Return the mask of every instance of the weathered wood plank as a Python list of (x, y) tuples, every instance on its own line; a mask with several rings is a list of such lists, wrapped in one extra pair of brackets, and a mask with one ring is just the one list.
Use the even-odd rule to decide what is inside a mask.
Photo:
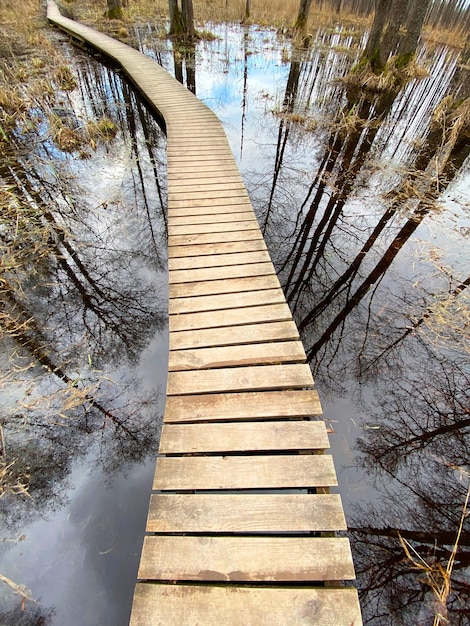
[(204, 133), (204, 129), (202, 128), (192, 136), (181, 136), (175, 133), (174, 138), (172, 136), (170, 143), (174, 152), (178, 153), (179, 150), (184, 150), (191, 146), (210, 147), (218, 148), (222, 147), (230, 151), (230, 146), (226, 137), (221, 134), (217, 136), (212, 135), (212, 132), (208, 132)]
[(155, 580), (183, 581), (254, 582), (277, 581), (290, 582), (348, 580), (354, 579), (354, 570), (348, 538), (272, 537), (161, 537), (145, 537), (138, 575), (138, 579)]
[(169, 284), (180, 283), (187, 283), (226, 279), (253, 277), (265, 276), (271, 274), (276, 275), (272, 264), (269, 260), (269, 262), (240, 265), (205, 268), (199, 268), (192, 270), (169, 270)]
[(208, 296), (194, 296), (190, 298), (171, 298), (169, 301), (169, 315), (198, 312), (253, 306), (265, 304), (284, 303), (284, 295), (281, 289), (269, 289), (260, 291), (246, 292), (239, 292), (232, 294), (228, 294)]
[(245, 196), (246, 192), (246, 189), (241, 179), (233, 182), (228, 182), (222, 177), (219, 179), (214, 179), (212, 183), (184, 185), (184, 186), (171, 185), (171, 191), (168, 196), (173, 199), (177, 199), (181, 198), (197, 196), (201, 194), (204, 194), (211, 198), (213, 192), (227, 192), (230, 194), (238, 194), (241, 190)]
[(168, 210), (170, 211), (175, 208), (207, 207), (208, 206), (220, 206), (222, 212), (224, 206), (236, 205), (247, 202), (247, 196), (238, 194), (233, 196), (224, 196), (216, 197), (212, 195), (208, 197), (202, 195), (196, 198), (181, 199), (168, 200)]
[(322, 412), (318, 394), (315, 390), (296, 390), (292, 391), (237, 393), (179, 396), (168, 397), (163, 421), (170, 423), (176, 423), (206, 421), (227, 421), (263, 419), (307, 418), (321, 415)]
[(192, 164), (210, 163), (212, 168), (216, 169), (221, 162), (233, 164), (233, 156), (227, 151), (223, 152), (225, 153), (216, 155), (212, 152), (208, 152), (201, 154), (168, 154), (168, 163), (173, 165), (180, 164)]
[(220, 162), (217, 168), (211, 163), (206, 161), (199, 163), (168, 163), (167, 168), (167, 175), (169, 184), (174, 180), (179, 181), (192, 176), (197, 175), (206, 178), (218, 178), (221, 174), (234, 175), (240, 175), (233, 161), (234, 160)]
[(169, 259), (178, 258), (205, 256), (209, 256), (221, 254), (248, 253), (252, 252), (267, 251), (263, 239), (257, 239), (223, 243), (194, 245), (176, 246), (169, 246), (168, 251)]
[(323, 450), (329, 448), (329, 443), (325, 423), (321, 421), (299, 421), (275, 422), (207, 423), (189, 424), (164, 424), (161, 437), (159, 450), (161, 454), (182, 454), (210, 452), (222, 453), (227, 452), (285, 451), (304, 450)]
[(253, 230), (249, 230), (238, 233), (235, 231), (214, 233), (177, 235), (169, 235), (168, 240), (168, 246), (174, 246), (195, 245), (220, 243), (255, 240), (263, 240), (260, 231), (255, 229)]
[(188, 187), (192, 189), (199, 188), (203, 189), (208, 185), (221, 184), (231, 184), (241, 182), (243, 185), (242, 179), (238, 171), (233, 167), (233, 174), (220, 173), (216, 174), (216, 173), (211, 177), (202, 176), (184, 177), (179, 178), (175, 175), (172, 176), (172, 182), (171, 186), (174, 191), (182, 190)]
[(215, 280), (191, 283), (177, 283), (169, 285), (169, 298), (188, 298), (194, 296), (219, 295), (224, 294), (232, 294), (238, 292), (244, 292), (266, 290), (280, 288), (280, 284), (276, 274), (270, 274), (263, 276), (258, 276), (246, 277), (238, 279), (234, 278), (230, 279)]
[(215, 311), (170, 315), (169, 323), (171, 332), (209, 328), (220, 328), (228, 326), (247, 325), (249, 324), (287, 321), (292, 319), (290, 309), (286, 303), (279, 303), (277, 304), (261, 305), (257, 307), (246, 307), (235, 309), (230, 309)]
[(255, 219), (254, 213), (251, 211), (243, 211), (245, 212), (231, 213), (227, 212), (209, 215), (199, 214), (201, 215), (193, 215), (185, 217), (177, 216), (179, 217), (173, 217), (171, 212), (168, 219), (168, 224), (171, 229), (173, 226), (194, 225), (199, 225), (206, 224), (211, 225), (216, 223), (221, 224), (227, 222), (231, 222), (250, 221)]
[(212, 216), (212, 219), (218, 218), (222, 215), (229, 214), (233, 214), (233, 215), (241, 213), (252, 212), (251, 205), (247, 202), (242, 200), (239, 204), (227, 205), (222, 208), (220, 205), (215, 205), (200, 207), (194, 206), (179, 208), (175, 208), (173, 207), (168, 210), (169, 219), (192, 216)]
[(214, 233), (234, 231), (238, 232), (248, 230), (259, 230), (258, 223), (254, 217), (251, 219), (246, 219), (242, 221), (218, 222), (212, 222), (205, 224), (183, 224), (179, 226), (175, 225), (172, 226), (172, 236), (189, 234), (210, 233)]
[(272, 262), (267, 251), (261, 250), (261, 251), (226, 254), (219, 254), (199, 256), (172, 258), (168, 259), (169, 270), (179, 270), (195, 268), (211, 267), (235, 265), (244, 265), (252, 263)]
[(250, 343), (255, 343), (285, 341), (295, 340), (299, 339), (299, 334), (294, 322), (290, 321), (283, 321), (264, 324), (252, 324), (220, 328), (202, 329), (196, 333), (192, 330), (175, 332), (170, 333), (170, 350), (178, 350), (233, 345), (247, 345)]
[(228, 368), (208, 370), (178, 371), (169, 372), (167, 383), (167, 395), (184, 395), (202, 393), (224, 392), (276, 390), (302, 388), (313, 386), (313, 380), (309, 365), (305, 364), (288, 364), (284, 365), (267, 365), (248, 367)]
[(274, 532), (279, 533), (346, 530), (346, 526), (340, 496), (336, 494), (264, 494), (262, 498), (256, 494), (225, 494), (153, 494), (151, 498), (147, 523), (147, 532), (227, 533), (231, 532), (242, 533)]
[(133, 604), (130, 626), (194, 626), (198, 624), (208, 626), (362, 626), (361, 614), (356, 590), (351, 588), (327, 588), (315, 587), (311, 588), (223, 586), (191, 585), (175, 585), (148, 583), (139, 583), (136, 587)]
[(164, 457), (160, 457), (157, 461), (153, 484), (153, 490), (170, 491), (258, 489), (308, 488), (338, 486), (332, 459), (330, 455), (282, 455), (238, 456)]
[(245, 189), (241, 187), (234, 189), (218, 189), (197, 190), (177, 193), (170, 192), (168, 195), (168, 204), (173, 206), (185, 201), (192, 201), (190, 202), (201, 200), (205, 202), (213, 199), (225, 202), (225, 198), (229, 198), (231, 200), (237, 199), (238, 201), (243, 200), (248, 201), (248, 195)]
[(258, 344), (244, 344), (240, 346), (230, 346), (170, 351), (168, 367), (169, 371), (205, 369), (236, 366), (289, 363), (302, 363), (306, 361), (305, 352), (301, 341), (289, 341), (285, 342), (273, 342)]
[[(191, 146), (189, 145), (185, 148), (176, 150), (171, 147), (167, 148), (168, 159), (192, 158), (196, 161), (204, 160), (206, 158), (213, 160), (214, 158), (219, 159), (233, 159), (233, 156), (229, 148), (222, 146)], [(185, 120), (186, 123), (189, 120)]]

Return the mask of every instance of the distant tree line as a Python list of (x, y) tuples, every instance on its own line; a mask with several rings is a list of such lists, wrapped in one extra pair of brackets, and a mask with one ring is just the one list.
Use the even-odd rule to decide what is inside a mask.
[[(432, 0), (429, 4), (426, 13), (426, 23), (435, 28), (456, 28), (466, 30), (470, 24), (470, 8), (467, 0)], [(376, 10), (383, 11), (383, 6), (390, 3), (374, 0), (316, 0), (317, 9), (329, 9), (337, 13), (343, 12), (358, 15), (367, 16), (373, 14)], [(408, 12), (412, 10), (422, 3), (409, 0), (401, 4), (406, 4), (405, 11)], [(311, 1), (307, 3), (303, 0), (300, 0), (300, 4), (311, 4)]]
[[(465, 32), (470, 26), (470, 6), (467, 0), (430, 0), (426, 2), (419, 2), (408, 0), (401, 0), (400, 4), (404, 11), (402, 18), (407, 19), (410, 13), (419, 9), (421, 5), (425, 5), (425, 23), (434, 28), (440, 28), (457, 29)], [(303, 33), (307, 19), (312, 5), (318, 10), (327, 10), (338, 13), (350, 13), (360, 16), (368, 16), (374, 13), (387, 14), (391, 4), (396, 4), (388, 0), (315, 0), (299, 0), (299, 8), (297, 17), (296, 28)], [(181, 0), (182, 6), (178, 7), (178, 0), (169, 0), (169, 9), (172, 26), (173, 34), (177, 34), (191, 30), (193, 7), (193, 0)], [(123, 15), (123, 9), (128, 6), (129, 0), (107, 0), (107, 17), (121, 19)], [(252, 0), (244, 0), (244, 20), (249, 19), (252, 11)], [(225, 7), (229, 4), (226, 0)]]

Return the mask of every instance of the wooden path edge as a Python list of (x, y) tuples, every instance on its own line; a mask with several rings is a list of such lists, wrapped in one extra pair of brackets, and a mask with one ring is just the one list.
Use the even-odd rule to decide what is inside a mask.
[(361, 626), (362, 620), (357, 591), (351, 586), (354, 570), (348, 538), (336, 534), (347, 529), (340, 496), (329, 492), (337, 483), (332, 457), (324, 452), (329, 446), (325, 423), (320, 419), (321, 407), (305, 354), (224, 131), (216, 115), (153, 60), (121, 42), (61, 15), (54, 0), (47, 0), (47, 19), (76, 40), (99, 51), (118, 65), (158, 117), (167, 136), (168, 182), (170, 351), (166, 410), (130, 622), (131, 626), (296, 626)]

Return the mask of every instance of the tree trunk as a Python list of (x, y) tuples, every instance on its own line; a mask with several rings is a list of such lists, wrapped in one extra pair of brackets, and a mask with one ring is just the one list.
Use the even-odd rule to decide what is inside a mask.
[(108, 8), (106, 15), (109, 19), (123, 19), (123, 13), (122, 8), (123, 4), (122, 0), (107, 0), (107, 4)]
[(406, 36), (401, 40), (398, 52), (400, 56), (399, 65), (402, 66), (407, 64), (411, 59), (415, 55), (422, 28), (431, 0), (421, 0), (418, 2), (412, 2), (406, 24)]
[(242, 23), (244, 23), (250, 18), (251, 12), (251, 0), (246, 0), (245, 7), (245, 11)]
[(381, 50), (381, 41), (384, 28), (386, 24), (392, 3), (392, 0), (376, 0), (375, 5), (375, 12), (374, 19), (369, 36), (364, 54), (365, 58), (369, 61), (373, 70), (380, 72), (386, 63)]
[(169, 32), (170, 35), (179, 35), (183, 34), (184, 30), (183, 22), (181, 12), (178, 5), (178, 0), (169, 0), (170, 29)]
[(300, 3), (299, 10), (296, 22), (294, 27), (294, 31), (302, 37), (306, 37), (307, 33), (307, 23), (312, 1), (313, 0), (301, 0)]
[(180, 9), (178, 4), (178, 0), (169, 0), (170, 28), (169, 35), (181, 36), (187, 39), (194, 39), (195, 35), (193, 5), (192, 0), (182, 0)]
[(405, 18), (410, 0), (394, 0), (393, 5), (391, 8), (389, 21), (381, 43), (381, 55), (385, 62), (390, 55), (395, 54), (400, 40), (400, 34), (399, 29)]
[(190, 0), (182, 0), (182, 8), (181, 12), (183, 21), (185, 36), (190, 39), (194, 39), (195, 35), (193, 2)]

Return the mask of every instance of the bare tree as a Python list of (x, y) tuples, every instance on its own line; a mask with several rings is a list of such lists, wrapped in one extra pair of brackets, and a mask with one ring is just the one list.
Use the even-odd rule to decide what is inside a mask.
[(305, 38), (307, 35), (307, 26), (308, 18), (311, 6), (312, 0), (301, 0), (300, 3), (299, 10), (296, 22), (294, 28), (294, 32), (301, 36)]
[(194, 39), (195, 35), (193, 2), (190, 0), (181, 0), (181, 9), (177, 0), (169, 0), (170, 28), (169, 34), (171, 35), (180, 36), (186, 39)]
[(106, 16), (111, 19), (122, 19), (123, 15), (123, 6), (127, 6), (127, 0), (107, 0), (108, 11), (106, 12)]
[[(412, 2), (408, 0), (376, 0), (374, 19), (363, 58), (369, 62), (374, 72), (382, 72), (388, 59), (391, 54), (398, 54), (397, 65), (404, 66), (412, 59), (416, 51), (422, 28), (431, 0), (423, 0), (419, 2)], [(404, 34), (400, 35), (400, 29), (404, 29)]]
[(244, 23), (248, 20), (249, 20), (251, 13), (251, 0), (246, 0), (245, 7), (245, 11), (242, 23)]

